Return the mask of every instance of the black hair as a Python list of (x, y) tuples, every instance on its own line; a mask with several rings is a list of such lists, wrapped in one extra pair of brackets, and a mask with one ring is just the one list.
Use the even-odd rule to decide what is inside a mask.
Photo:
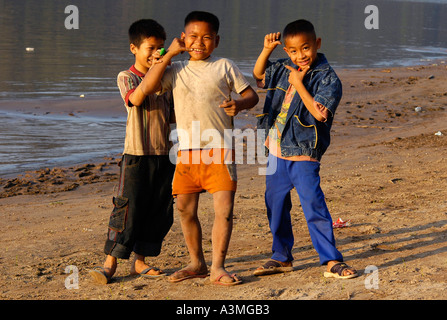
[(293, 36), (300, 34), (304, 34), (303, 33), (311, 35), (314, 39), (316, 39), (316, 35), (314, 27), (312, 23), (306, 20), (302, 19), (298, 20), (297, 20), (290, 23), (285, 27), (282, 35), (284, 40), (288, 37)]
[(128, 31), (130, 43), (136, 45), (134, 46), (139, 47), (144, 39), (151, 37), (154, 37), (160, 39), (166, 40), (166, 33), (163, 27), (159, 23), (154, 20), (150, 19), (140, 19), (142, 20), (135, 21), (130, 27)]
[(184, 26), (185, 26), (191, 22), (198, 22), (196, 21), (209, 23), (213, 31), (217, 34), (219, 30), (220, 22), (219, 24), (219, 19), (213, 14), (208, 12), (200, 11), (195, 11), (191, 12), (186, 16)]

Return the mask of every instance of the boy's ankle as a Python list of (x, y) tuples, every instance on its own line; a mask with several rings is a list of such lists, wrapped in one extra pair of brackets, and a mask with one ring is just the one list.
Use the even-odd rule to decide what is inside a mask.
[(108, 255), (104, 263), (104, 267), (105, 269), (109, 269), (114, 272), (116, 270), (117, 264), (117, 258), (116, 258), (112, 256)]

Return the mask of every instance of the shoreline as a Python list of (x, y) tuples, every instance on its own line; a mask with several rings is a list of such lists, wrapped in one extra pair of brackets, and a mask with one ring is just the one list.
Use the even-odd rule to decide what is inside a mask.
[[(77, 115), (103, 117), (126, 117), (126, 112), (121, 97), (118, 95), (117, 97), (99, 96), (91, 96), (75, 98), (70, 97), (64, 98), (46, 98), (34, 99), (12, 100), (0, 100), (0, 109), (1, 111), (40, 115), (54, 114), (59, 115), (66, 115), (70, 116)], [(90, 106), (94, 104), (93, 108)]]
[[(447, 199), (447, 125), (445, 121), (447, 114), (447, 66), (441, 64), (361, 70), (335, 70), (342, 80), (344, 95), (334, 119), (331, 145), (321, 161), (321, 182), (333, 220), (350, 220), (350, 227), (334, 229), (337, 245), (347, 263), (360, 271), (360, 277), (343, 281), (323, 278), (325, 267), (318, 264), (318, 257), (311, 243), (297, 195), (292, 191), (293, 212), (292, 217), (295, 238), (293, 272), (263, 277), (253, 277), (253, 271), (270, 257), (271, 238), (265, 211), (264, 196), (265, 178), (257, 173), (258, 165), (238, 165), (238, 190), (236, 194), (234, 227), (226, 265), (228, 271), (237, 273), (244, 281), (243, 285), (226, 288), (211, 285), (208, 279), (198, 279), (172, 284), (164, 280), (154, 281), (129, 275), (130, 261), (120, 260), (114, 281), (105, 287), (92, 283), (88, 275), (90, 269), (103, 263), (104, 257), (102, 250), (118, 176), (117, 158), (65, 168), (50, 168), (44, 172), (30, 172), (28, 179), (35, 182), (17, 188), (10, 196), (0, 198), (0, 210), (5, 218), (0, 221), (4, 249), (0, 257), (0, 298), (6, 300), (190, 300), (194, 299), (211, 300), (445, 300), (447, 284)], [(146, 259), (151, 264), (171, 274), (188, 263), (189, 257), (185, 246), (177, 212), (174, 213), (174, 224), (166, 238), (160, 256)], [(200, 196), (199, 212), (204, 235), (203, 242), (207, 262), (211, 262), (211, 231), (213, 220), (213, 197), (206, 193)], [(50, 106), (62, 106), (65, 112), (88, 114), (92, 111), (85, 102), (102, 103), (93, 99), (84, 98), (76, 104), (50, 104), (39, 106), (31, 103), (26, 106), (41, 113), (52, 112)], [(65, 286), (67, 266), (76, 266), (80, 288), (70, 290)], [(368, 266), (376, 266), (378, 270), (378, 288), (365, 286), (365, 280), (369, 280)], [(261, 102), (246, 114), (252, 118), (263, 107)], [(111, 99), (102, 104), (101, 112), (108, 113)], [(0, 180), (0, 192), (4, 192), (6, 180)], [(79, 184), (70, 190), (55, 190)]]
[(56, 167), (68, 167), (81, 164), (85, 162), (102, 162), (103, 158), (113, 156), (121, 152), (124, 145), (124, 141), (126, 118), (125, 110), (118, 99), (84, 98), (79, 99), (47, 100), (36, 101), (32, 100), (22, 101), (0, 101), (0, 117), (4, 123), (2, 132), (4, 139), (0, 145), (1, 150), (0, 157), (0, 179), (8, 179), (21, 174), (26, 174), (30, 171)]
[[(78, 97), (69, 96), (65, 97), (46, 97), (34, 98), (12, 99), (0, 99), (0, 111), (27, 113), (44, 114), (56, 114), (69, 115), (73, 114), (97, 116), (127, 117), (123, 102), (118, 92), (114, 95), (82, 95)], [(363, 67), (353, 67), (349, 68), (343, 67), (333, 67), (337, 74), (361, 74), (364, 72), (392, 72), (392, 70), (408, 70), (431, 67), (441, 66), (447, 66), (447, 59), (430, 59), (426, 60), (422, 59), (419, 64), (413, 64), (406, 66)], [(251, 77), (247, 75), (247, 78), (254, 89), (256, 89), (256, 84)], [(89, 106), (93, 103), (95, 104), (94, 109)]]

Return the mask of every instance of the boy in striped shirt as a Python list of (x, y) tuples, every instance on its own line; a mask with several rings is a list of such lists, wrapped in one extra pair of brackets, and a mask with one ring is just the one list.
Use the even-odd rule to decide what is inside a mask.
[(172, 96), (170, 92), (160, 96), (154, 95), (147, 95), (142, 92), (140, 84), (153, 62), (152, 54), (163, 47), (166, 35), (162, 26), (152, 19), (143, 19), (133, 23), (129, 29), (130, 49), (135, 57), (135, 62), (130, 69), (119, 73), (117, 83), (128, 114), (124, 149), (121, 164), (118, 194), (113, 198), (114, 208), (110, 217), (104, 251), (107, 256), (103, 266), (94, 268), (90, 274), (96, 282), (107, 284), (117, 269), (117, 259), (129, 259), (132, 252), (136, 255), (131, 267), (131, 273), (150, 278), (165, 276), (164, 272), (145, 263), (145, 256), (159, 256), (163, 240), (173, 223), (173, 214), (172, 179), (175, 168), (168, 157), (171, 144), (169, 140), (170, 128), (170, 121), (173, 117), (173, 109)]

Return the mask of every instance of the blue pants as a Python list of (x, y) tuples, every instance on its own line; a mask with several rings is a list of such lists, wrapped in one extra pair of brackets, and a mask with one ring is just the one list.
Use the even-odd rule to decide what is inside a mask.
[(306, 220), (313, 245), (319, 256), (321, 264), (325, 264), (332, 260), (343, 261), (341, 253), (336, 249), (331, 217), (326, 204), (324, 195), (320, 185), (320, 175), (319, 177), (320, 166), (319, 162), (305, 161), (291, 161), (285, 160), (269, 155), (269, 166), (271, 161), (277, 161), (276, 172), (266, 176), (266, 186), (265, 199), (269, 223), (273, 238), (272, 250), (273, 252), (272, 259), (279, 261), (286, 262), (293, 260), (292, 249), (294, 242), (290, 212), (292, 208), (290, 192), (294, 187), (297, 191)]

